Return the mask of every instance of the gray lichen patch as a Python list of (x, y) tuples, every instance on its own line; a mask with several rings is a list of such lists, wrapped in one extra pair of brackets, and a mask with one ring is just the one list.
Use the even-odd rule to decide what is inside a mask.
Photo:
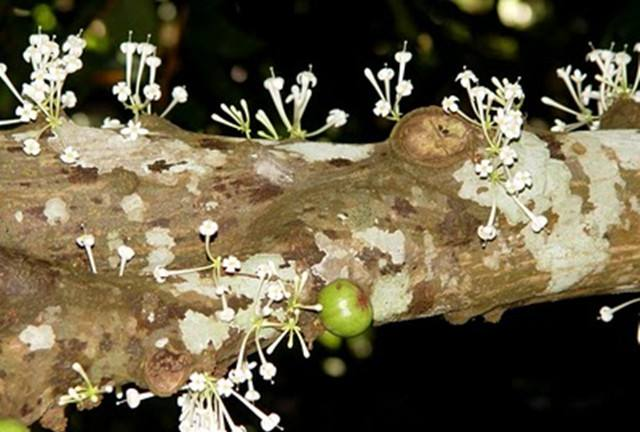
[[(620, 223), (620, 217), (623, 207), (616, 193), (616, 187), (624, 184), (619, 174), (617, 163), (608, 157), (601, 143), (595, 138), (581, 134), (568, 135), (562, 151), (568, 156), (572, 155), (572, 144), (578, 141), (581, 145), (581, 154), (579, 160), (586, 175), (590, 179), (589, 200), (593, 205), (593, 209), (583, 214), (582, 210), (583, 198), (572, 193), (570, 186), (572, 176), (567, 166), (562, 162), (551, 158), (544, 142), (530, 134), (524, 133), (520, 142), (513, 145), (519, 156), (518, 168), (528, 170), (533, 176), (534, 188), (522, 194), (524, 203), (533, 201), (533, 212), (542, 213), (550, 210), (558, 216), (548, 231), (536, 234), (525, 225), (520, 232), (524, 236), (525, 246), (535, 259), (538, 270), (550, 273), (548, 291), (558, 292), (569, 288), (589, 274), (603, 270), (609, 258), (609, 243), (605, 235), (610, 226)], [(473, 171), (473, 164), (469, 162), (454, 174), (456, 179), (461, 182), (460, 196), (490, 208), (491, 200), (490, 191), (478, 192), (482, 184)], [(497, 206), (511, 224), (527, 221), (525, 217), (506, 194), (499, 192)]]
[[(97, 168), (99, 174), (110, 173), (119, 167), (143, 177), (148, 177), (166, 185), (174, 185), (178, 183), (181, 173), (188, 173), (199, 176), (207, 175), (213, 169), (223, 166), (226, 160), (226, 155), (218, 150), (193, 147), (181, 140), (170, 138), (156, 138), (152, 140), (146, 137), (140, 137), (136, 140), (132, 141), (125, 140), (121, 135), (111, 130), (79, 126), (69, 122), (65, 122), (57, 131), (58, 138), (48, 143), (56, 150), (60, 151), (67, 146), (71, 146), (78, 151), (79, 155), (77, 165), (84, 168)], [(148, 167), (161, 160), (170, 169), (153, 171)]]
[(111, 268), (117, 268), (120, 262), (120, 258), (117, 252), (118, 247), (124, 244), (117, 229), (107, 233), (107, 245), (109, 250), (112, 254), (108, 257), (108, 261)]
[(197, 273), (191, 273), (178, 276), (184, 281), (182, 282), (174, 283), (173, 286), (177, 295), (189, 292), (195, 292), (204, 296), (217, 299), (218, 297), (215, 293), (215, 288), (211, 280), (204, 279)]
[(353, 162), (365, 159), (371, 156), (376, 148), (374, 144), (355, 145), (349, 144), (340, 144), (316, 142), (296, 142), (278, 146), (278, 149), (290, 152), (299, 155), (308, 162), (319, 162), (340, 159), (348, 160)]
[(405, 271), (392, 275), (381, 276), (375, 283), (372, 289), (371, 299), (374, 315), (375, 322), (383, 322), (388, 321), (407, 312), (411, 304), (413, 297), (413, 293), (410, 287), (410, 279), (409, 274)]
[(267, 179), (272, 183), (280, 186), (284, 186), (293, 182), (293, 175), (290, 169), (289, 169), (281, 162), (270, 156), (266, 157), (260, 156), (254, 164), (254, 169), (256, 174)]
[(168, 266), (175, 258), (175, 257), (171, 250), (175, 245), (175, 241), (170, 234), (169, 228), (155, 227), (146, 232), (145, 235), (146, 243), (153, 248), (147, 256), (148, 265), (140, 272), (143, 274), (147, 274), (152, 273), (157, 266)]
[(341, 278), (365, 279), (368, 273), (361, 260), (356, 257), (358, 251), (351, 246), (347, 241), (339, 240), (333, 240), (325, 234), (321, 232), (316, 232), (314, 236), (315, 243), (319, 250), (325, 254), (321, 261), (312, 266), (311, 270), (313, 274), (321, 278), (326, 282), (330, 282), (336, 279)]
[(182, 339), (188, 351), (193, 354), (198, 355), (208, 348), (210, 344), (217, 350), (221, 347), (223, 342), (229, 337), (229, 325), (219, 321), (212, 317), (209, 317), (201, 313), (189, 310), (185, 314), (185, 316), (179, 323)]
[(65, 201), (58, 197), (55, 197), (48, 200), (45, 204), (44, 208), (43, 213), (49, 225), (60, 225), (65, 223), (69, 221), (70, 217), (67, 205)]
[[(295, 263), (292, 261), (285, 261), (282, 255), (278, 254), (259, 253), (248, 257), (242, 261), (241, 271), (245, 274), (255, 275), (260, 266), (268, 266), (270, 262), (274, 265), (278, 272), (279, 277), (286, 280), (293, 280), (296, 274)], [(229, 286), (234, 294), (243, 296), (252, 299), (256, 296), (260, 285), (258, 278), (239, 275), (232, 276), (223, 276), (220, 280), (221, 284)], [(264, 292), (262, 298), (267, 294)]]
[(638, 151), (638, 130), (604, 130), (600, 131), (576, 132), (571, 135), (580, 142), (586, 137), (588, 139), (595, 139), (603, 146), (613, 150), (621, 168), (628, 170), (636, 170), (640, 169), (640, 151)]
[(358, 239), (364, 242), (368, 245), (390, 255), (392, 263), (395, 265), (402, 265), (405, 261), (405, 237), (402, 231), (398, 230), (391, 232), (384, 230), (374, 226), (361, 231), (354, 232), (353, 236)]
[(51, 326), (47, 324), (37, 326), (29, 325), (19, 334), (19, 340), (23, 343), (28, 346), (30, 351), (46, 350), (52, 348), (55, 343), (55, 334)]
[(146, 206), (139, 194), (135, 193), (128, 195), (124, 196), (120, 202), (120, 206), (126, 215), (128, 220), (134, 222), (143, 222)]

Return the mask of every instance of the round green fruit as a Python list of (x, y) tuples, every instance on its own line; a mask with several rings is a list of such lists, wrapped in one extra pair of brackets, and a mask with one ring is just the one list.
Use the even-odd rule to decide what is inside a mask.
[(0, 432), (29, 432), (29, 430), (24, 424), (17, 420), (9, 418), (0, 418)]
[(351, 281), (344, 279), (337, 279), (320, 290), (318, 297), (318, 301), (322, 306), (322, 310), (320, 313), (320, 319), (327, 330), (336, 335), (342, 337), (351, 337), (360, 334), (370, 327), (373, 316), (373, 311), (368, 298), (365, 292)]

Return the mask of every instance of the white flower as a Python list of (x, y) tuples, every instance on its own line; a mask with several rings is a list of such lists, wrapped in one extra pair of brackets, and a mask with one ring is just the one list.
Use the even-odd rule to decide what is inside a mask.
[(412, 55), (410, 52), (406, 51), (406, 40), (402, 51), (399, 51), (395, 53), (394, 57), (395, 61), (402, 64), (403, 63), (407, 63), (412, 59)]
[(326, 123), (332, 127), (337, 128), (341, 127), (347, 123), (348, 115), (346, 112), (340, 109), (331, 109), (326, 119)]
[(275, 376), (277, 372), (277, 368), (276, 367), (273, 363), (269, 362), (266, 362), (262, 363), (259, 369), (259, 373), (262, 377), (263, 379), (268, 381), (272, 380)]
[(108, 129), (118, 129), (122, 127), (123, 126), (119, 119), (113, 119), (109, 117), (106, 117), (103, 121), (101, 128)]
[(265, 432), (269, 432), (278, 426), (280, 421), (280, 417), (276, 414), (272, 413), (262, 419), (261, 423), (261, 427)]
[(22, 122), (28, 122), (36, 120), (38, 115), (38, 112), (34, 105), (30, 103), (25, 101), (23, 105), (18, 106), (15, 111), (15, 114), (19, 117)]
[(206, 377), (201, 373), (195, 372), (190, 375), (190, 380), (187, 386), (191, 391), (196, 392), (202, 392), (206, 387)]
[[(607, 306), (603, 306), (599, 311), (600, 319), (604, 322), (611, 322), (614, 316), (614, 310), (611, 308)], [(638, 45), (637, 43), (636, 46)]]
[[(241, 263), (235, 256), (231, 255), (222, 260), (222, 267), (224, 268), (225, 272), (231, 274), (235, 273), (240, 270), (241, 266)], [(217, 232), (217, 227), (216, 230)]]
[(218, 232), (219, 227), (217, 223), (209, 219), (203, 221), (200, 226), (199, 229), (200, 234), (204, 236), (205, 237), (210, 237), (214, 235)]
[(187, 102), (188, 98), (188, 93), (185, 86), (177, 86), (173, 88), (172, 93), (172, 99), (176, 101), (178, 103), (183, 103)]
[(139, 121), (130, 120), (127, 124), (127, 126), (121, 129), (120, 133), (124, 136), (126, 140), (131, 141), (136, 140), (139, 136), (143, 136), (149, 133), (148, 129), (144, 128)]
[(513, 178), (513, 183), (517, 191), (520, 192), (527, 187), (531, 187), (533, 182), (532, 183), (532, 178), (531, 174), (527, 171), (518, 171)]
[(579, 83), (583, 82), (586, 79), (587, 75), (582, 72), (578, 69), (576, 68), (571, 75), (571, 78), (574, 82)]
[(161, 59), (159, 57), (155, 56), (149, 56), (146, 60), (146, 65), (148, 66), (152, 69), (157, 69), (162, 63)]
[[(31, 99), (37, 104), (43, 102), (46, 97), (45, 91), (42, 88), (41, 81), (34, 81), (30, 84), (23, 84), (22, 91), (23, 95)], [(46, 89), (46, 84), (44, 84), (44, 85)]]
[(34, 139), (28, 139), (23, 142), (23, 150), (25, 154), (32, 156), (37, 156), (41, 151), (41, 147), (39, 143)]
[(65, 148), (60, 156), (60, 160), (66, 164), (72, 164), (76, 162), (79, 157), (79, 155), (78, 151), (73, 148), (72, 146), (65, 147)]
[(215, 287), (215, 291), (216, 295), (221, 296), (222, 296), (231, 292), (231, 291), (228, 285), (224, 285), (220, 284)]
[(250, 388), (245, 394), (245, 397), (248, 401), (253, 402), (254, 402), (260, 399), (260, 394), (254, 388)]
[(83, 51), (86, 46), (86, 41), (82, 38), (78, 36), (74, 35), (69, 35), (63, 45), (62, 48), (63, 51), (68, 53), (73, 56), (78, 57), (82, 55)]
[(391, 104), (382, 98), (381, 100), (377, 101), (376, 103), (373, 111), (375, 115), (380, 117), (384, 117), (388, 116), (391, 112)]
[(461, 86), (466, 89), (470, 89), (472, 83), (474, 84), (478, 82), (478, 79), (474, 73), (471, 70), (465, 69), (457, 75), (455, 81), (460, 81)]
[(120, 81), (114, 85), (112, 89), (112, 93), (117, 96), (117, 99), (121, 102), (126, 102), (129, 97), (131, 94), (131, 89), (127, 84), (126, 82), (122, 81)]
[(267, 297), (271, 300), (277, 302), (281, 301), (285, 298), (287, 293), (283, 285), (279, 282), (274, 282), (267, 285)]
[(157, 283), (164, 283), (169, 276), (170, 276), (170, 272), (163, 267), (157, 265), (154, 269), (153, 274), (154, 277)]
[[(77, 57), (71, 55), (67, 55), (62, 58), (62, 60), (64, 67), (60, 70), (65, 74), (70, 74), (76, 72), (81, 69), (82, 69), (83, 65), (82, 61)], [(64, 79), (64, 75), (59, 75), (63, 79)]]
[(478, 227), (477, 232), (478, 236), (484, 241), (490, 241), (496, 238), (497, 234), (497, 229), (492, 225), (482, 225)]
[(156, 101), (160, 99), (161, 97), (161, 90), (159, 85), (155, 83), (151, 84), (149, 84), (145, 85), (143, 89), (143, 93), (147, 99), (151, 100), (152, 101)]
[(496, 110), (495, 121), (503, 135), (510, 140), (519, 138), (523, 123), (522, 115), (520, 111), (506, 110), (499, 108)]
[(230, 322), (234, 319), (235, 315), (235, 311), (231, 308), (230, 307), (227, 307), (215, 313), (217, 318), (221, 321), (226, 322)]
[(542, 215), (538, 215), (531, 219), (530, 228), (536, 233), (538, 233), (544, 229), (548, 222), (548, 221), (546, 217)]
[(382, 68), (378, 71), (377, 76), (378, 80), (383, 81), (388, 81), (392, 80), (395, 74), (394, 70), (388, 67), (383, 67), (385, 68)]
[(97, 271), (94, 259), (91, 248), (95, 245), (95, 236), (86, 233), (76, 238), (76, 242), (79, 247), (84, 248), (86, 253), (89, 260), (91, 272), (96, 275)]
[(149, 392), (140, 393), (137, 389), (133, 388), (128, 388), (125, 393), (125, 400), (115, 403), (118, 405), (124, 402), (128, 405), (130, 409), (134, 409), (138, 407), (142, 401), (156, 396), (153, 393)]
[(281, 77), (276, 76), (272, 75), (272, 76), (265, 79), (263, 84), (265, 88), (266, 89), (271, 92), (274, 91), (278, 92), (282, 90), (284, 86), (284, 79)]
[(412, 93), (413, 87), (413, 86), (410, 80), (403, 80), (397, 84), (395, 88), (397, 95), (404, 97), (408, 96)]
[(627, 53), (623, 51), (619, 51), (621, 52), (616, 53), (614, 57), (614, 60), (617, 65), (621, 67), (624, 67), (631, 62), (631, 56)]
[(454, 95), (453, 95), (443, 98), (441, 105), (443, 110), (448, 113), (453, 113), (458, 112), (459, 108), (458, 104), (459, 98)]
[(121, 277), (123, 276), (126, 263), (132, 259), (135, 255), (134, 251), (130, 246), (122, 245), (117, 248), (117, 252), (120, 258), (120, 263), (119, 276)]
[(146, 57), (151, 55), (155, 53), (156, 49), (156, 46), (148, 42), (142, 42), (137, 44), (137, 53), (142, 56)]
[(555, 119), (554, 122), (554, 126), (549, 129), (553, 132), (565, 132), (566, 130), (567, 124), (564, 122), (558, 119)]
[(67, 91), (60, 97), (61, 103), (63, 108), (71, 108), (75, 107), (77, 103), (77, 99), (75, 93), (71, 91)]
[(514, 164), (517, 159), (517, 154), (515, 150), (514, 150), (509, 146), (505, 146), (500, 149), (499, 157), (503, 164), (509, 167), (510, 167)]
[(494, 168), (491, 160), (487, 159), (483, 159), (478, 163), (475, 164), (475, 171), (477, 175), (481, 178), (486, 178), (493, 172)]
[(222, 397), (229, 397), (232, 393), (234, 385), (232, 381), (230, 379), (222, 378), (216, 381), (216, 390), (220, 395)]

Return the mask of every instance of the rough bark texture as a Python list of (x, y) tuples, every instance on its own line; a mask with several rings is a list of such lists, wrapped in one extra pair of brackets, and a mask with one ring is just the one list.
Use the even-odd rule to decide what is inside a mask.
[[(524, 195), (532, 209), (547, 216), (550, 222), (543, 234), (532, 233), (523, 216), (508, 197), (500, 197), (499, 238), (483, 248), (475, 229), (487, 219), (491, 197), (484, 183), (475, 176), (472, 163), (482, 142), (476, 130), (433, 107), (409, 113), (385, 142), (363, 145), (293, 142), (278, 145), (185, 132), (155, 118), (144, 119), (154, 135), (126, 143), (114, 132), (65, 123), (36, 159), (23, 154), (19, 140), (34, 127), (3, 132), (0, 145), (0, 415), (17, 417), (29, 424), (38, 420), (54, 429), (63, 429), (64, 419), (55, 399), (79, 379), (69, 366), (76, 360), (84, 365), (95, 382), (133, 383), (166, 396), (182, 385), (192, 370), (225, 370), (238, 347), (243, 327), (223, 327), (210, 349), (195, 355), (180, 325), (189, 310), (212, 316), (221, 305), (202, 277), (176, 278), (159, 285), (150, 274), (156, 264), (178, 269), (206, 263), (197, 229), (203, 218), (215, 219), (221, 227), (213, 249), (254, 264), (272, 258), (284, 269), (312, 270), (309, 300), (325, 282), (347, 276), (366, 289), (373, 303), (376, 324), (439, 315), (459, 324), (479, 314), (496, 322), (504, 310), (526, 304), (637, 289), (640, 276), (640, 137), (635, 130), (585, 132), (563, 135), (525, 133), (517, 148), (521, 166), (532, 172), (535, 186)], [(75, 244), (82, 223), (96, 238), (97, 275), (90, 274), (85, 253)], [(44, 347), (27, 344), (23, 332), (29, 325), (52, 330), (55, 339)], [(117, 277), (117, 248), (123, 241), (137, 251), (122, 278)], [(56, 155), (69, 144), (81, 152), (78, 166), (63, 165)], [(306, 317), (305, 331), (310, 342), (321, 327), (313, 316)], [(231, 305), (241, 308), (248, 301), (238, 296)], [(170, 342), (158, 349), (156, 341), (165, 336)]]

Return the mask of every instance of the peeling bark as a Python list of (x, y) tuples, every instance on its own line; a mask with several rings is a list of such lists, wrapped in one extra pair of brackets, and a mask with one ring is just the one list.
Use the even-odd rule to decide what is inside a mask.
[[(172, 279), (159, 286), (150, 274), (156, 265), (181, 268), (205, 263), (197, 227), (206, 217), (216, 220), (221, 228), (213, 252), (236, 255), (248, 266), (272, 258), (284, 269), (311, 269), (313, 277), (309, 300), (322, 285), (339, 277), (349, 277), (370, 293), (376, 324), (439, 315), (459, 324), (479, 314), (495, 322), (505, 310), (522, 305), (584, 296), (637, 290), (640, 277), (640, 137), (635, 130), (585, 132), (563, 135), (525, 133), (519, 145), (520, 162), (534, 175), (534, 188), (523, 197), (551, 221), (545, 232), (534, 235), (508, 201), (502, 202), (498, 239), (483, 248), (475, 230), (487, 218), (486, 189), (472, 174), (472, 161), (483, 141), (476, 131), (457, 118), (445, 115), (436, 107), (411, 112), (396, 127), (387, 142), (363, 145), (291, 142), (278, 144), (188, 133), (156, 118), (145, 118), (145, 125), (155, 134), (130, 143), (110, 131), (64, 124), (38, 158), (27, 157), (18, 142), (34, 128), (5, 131), (0, 139), (0, 369), (0, 415), (18, 417), (28, 424), (39, 420), (49, 428), (64, 429), (64, 419), (55, 399), (78, 380), (70, 365), (78, 360), (96, 383), (135, 384), (165, 396), (177, 391), (193, 370), (211, 370), (223, 373), (235, 354), (242, 336), (242, 327), (225, 328), (210, 347), (198, 355), (188, 351), (180, 325), (188, 310), (211, 318), (221, 305), (204, 279), (196, 276)], [(18, 336), (29, 326), (49, 325), (56, 336), (52, 348), (32, 350)], [(90, 274), (85, 254), (75, 243), (82, 223), (97, 239), (93, 250), (99, 274)], [(121, 279), (117, 275), (117, 247), (124, 243), (137, 251)], [(62, 164), (57, 157), (58, 151), (70, 144), (81, 154), (77, 167)], [(310, 342), (322, 329), (314, 316), (306, 316), (305, 333)], [(233, 308), (246, 308), (246, 297), (231, 298)], [(156, 342), (163, 337), (169, 342), (160, 348)]]

